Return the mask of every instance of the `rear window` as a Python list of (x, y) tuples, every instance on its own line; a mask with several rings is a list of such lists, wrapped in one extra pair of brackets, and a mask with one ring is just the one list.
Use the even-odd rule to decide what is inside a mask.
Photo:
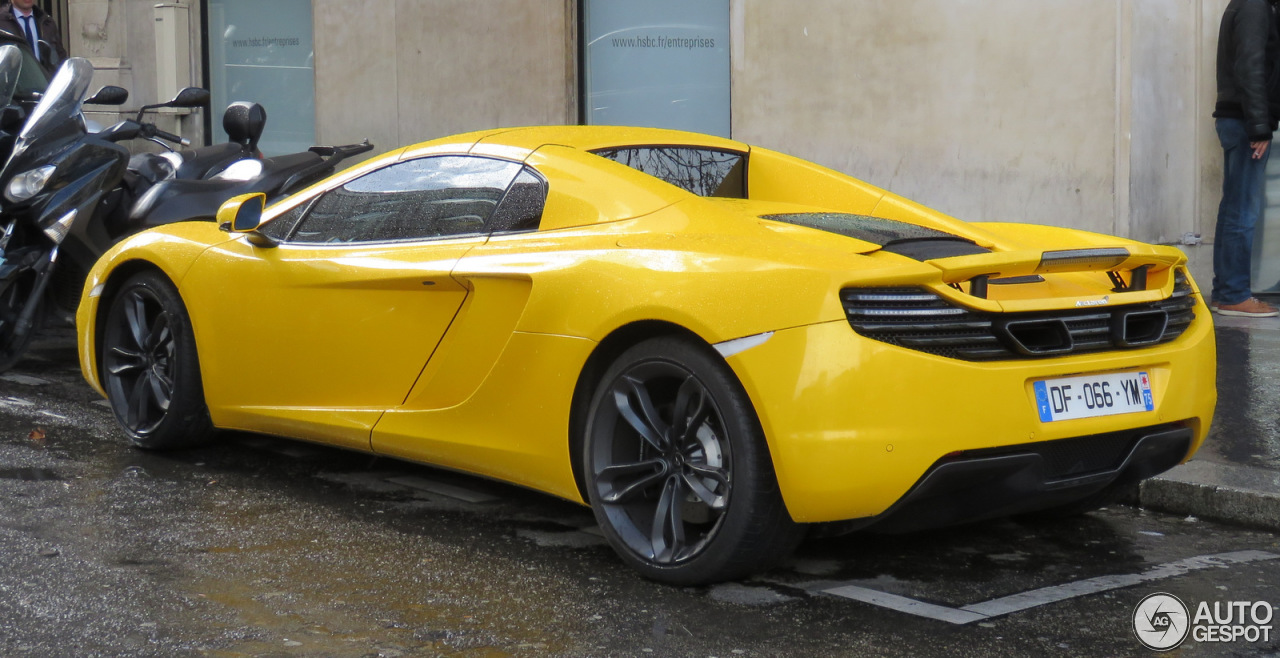
[(681, 146), (642, 146), (597, 150), (592, 153), (631, 167), (699, 196), (746, 199), (746, 153)]

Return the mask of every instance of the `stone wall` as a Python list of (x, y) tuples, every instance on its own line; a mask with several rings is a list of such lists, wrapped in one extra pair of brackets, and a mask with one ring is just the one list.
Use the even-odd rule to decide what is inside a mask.
[(317, 138), (321, 143), (348, 143), (368, 137), (381, 151), (454, 133), (503, 126), (561, 124), (576, 121), (576, 31), (573, 2), (557, 0), (314, 0)]
[(1211, 128), (1213, 43), (1224, 0), (986, 0), (982, 2), (946, 0), (791, 0), (734, 0), (734, 137), (794, 152), (968, 220), (1024, 221), (1075, 227), (1162, 242), (1177, 241), (1187, 232), (1209, 230), (1216, 144), (1203, 137)]
[[(731, 0), (733, 137), (816, 160), (964, 219), (1022, 221), (1075, 227), (1160, 242), (1176, 242), (1189, 232), (1211, 237), (1220, 181), (1220, 156), (1211, 120), (1217, 28), (1225, 0)], [(314, 0), (317, 142), (344, 143), (368, 138), (383, 150), (456, 132), (492, 127), (577, 122), (577, 0)], [(71, 51), (92, 58), (103, 82), (115, 82), (131, 89), (134, 105), (154, 100), (154, 0), (69, 0)], [(199, 0), (178, 0), (192, 7), (193, 51), (199, 56)], [(190, 63), (198, 81), (199, 60)]]

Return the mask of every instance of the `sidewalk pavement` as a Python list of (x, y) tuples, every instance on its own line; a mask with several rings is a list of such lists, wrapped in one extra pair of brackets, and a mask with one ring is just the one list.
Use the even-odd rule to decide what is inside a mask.
[(1140, 504), (1146, 508), (1280, 531), (1280, 318), (1251, 319), (1214, 315), (1218, 352), (1218, 404), (1209, 436), (1195, 457), (1189, 462), (1141, 483), (1138, 494)]

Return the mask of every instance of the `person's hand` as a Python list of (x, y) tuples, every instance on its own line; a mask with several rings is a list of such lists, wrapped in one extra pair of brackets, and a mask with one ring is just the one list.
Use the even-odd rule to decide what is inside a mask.
[(1253, 150), (1252, 159), (1261, 159), (1266, 153), (1269, 147), (1270, 141), (1254, 141), (1249, 143)]

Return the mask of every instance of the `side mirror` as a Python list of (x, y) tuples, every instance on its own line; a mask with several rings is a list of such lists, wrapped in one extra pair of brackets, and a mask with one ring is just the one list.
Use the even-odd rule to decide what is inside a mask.
[(87, 104), (108, 105), (122, 105), (128, 100), (129, 92), (125, 89), (121, 87), (110, 85), (103, 87), (90, 98), (83, 101)]
[(210, 92), (206, 89), (195, 87), (188, 87), (183, 89), (170, 101), (166, 105), (173, 107), (184, 107), (188, 108), (197, 107), (204, 107), (209, 103), (210, 97)]
[(216, 220), (219, 224), (227, 227), (230, 232), (244, 234), (252, 245), (262, 247), (277, 247), (276, 241), (258, 231), (262, 223), (262, 217), (265, 206), (266, 196), (262, 193), (252, 193), (235, 196), (223, 203), (217, 212)]

